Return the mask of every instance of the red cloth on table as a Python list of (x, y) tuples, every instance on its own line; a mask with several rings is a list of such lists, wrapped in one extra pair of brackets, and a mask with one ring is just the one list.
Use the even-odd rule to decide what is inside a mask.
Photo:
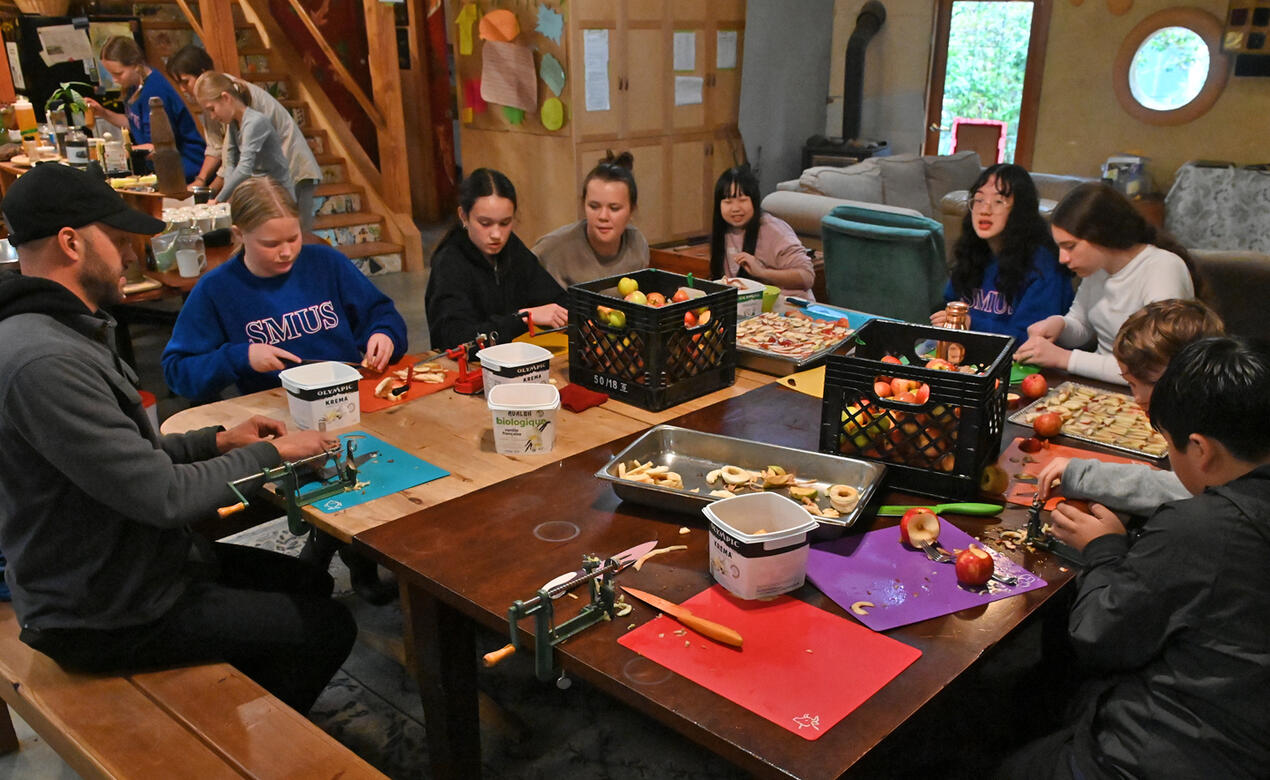
[(579, 413), (587, 409), (601, 404), (608, 400), (609, 395), (599, 392), (590, 390), (577, 384), (570, 384), (560, 390), (561, 405), (566, 409), (575, 413)]

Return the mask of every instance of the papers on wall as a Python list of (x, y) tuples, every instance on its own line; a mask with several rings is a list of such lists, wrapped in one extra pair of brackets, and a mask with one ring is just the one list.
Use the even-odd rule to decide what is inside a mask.
[(696, 47), (696, 33), (692, 31), (676, 31), (673, 35), (673, 71), (692, 71), (696, 69), (695, 51)]
[(490, 40), (485, 42), (482, 59), (481, 97), (488, 102), (512, 107), (531, 112), (537, 109), (537, 79), (531, 50), (525, 45)]
[(703, 95), (704, 77), (693, 77), (675, 76), (674, 99), (675, 105), (690, 105), (703, 103)]
[(716, 53), (716, 69), (735, 69), (737, 65), (737, 53), (738, 33), (734, 30), (721, 30), (717, 32)]
[(539, 75), (546, 84), (556, 96), (561, 95), (566, 79), (566, 75), (560, 62), (550, 53), (543, 53), (539, 69)]
[(564, 22), (564, 16), (545, 5), (539, 4), (538, 9), (538, 16), (535, 31), (550, 39), (556, 44), (560, 44)]
[(605, 111), (610, 110), (609, 76), (608, 72), (609, 58), (609, 38), (607, 29), (588, 29), (583, 31), (583, 46), (585, 107), (586, 111)]
[(5, 44), (8, 60), (14, 87), (19, 90), (25, 90), (26, 86), (20, 66), (18, 46), (16, 42), (8, 41)]
[(37, 32), (42, 45), (41, 56), (46, 66), (75, 61), (92, 60), (94, 56), (86, 31), (68, 24), (66, 25), (54, 25), (38, 28)]

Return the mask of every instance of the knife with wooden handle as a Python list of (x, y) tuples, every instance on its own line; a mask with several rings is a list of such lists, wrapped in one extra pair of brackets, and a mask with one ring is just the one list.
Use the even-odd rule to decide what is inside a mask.
[(715, 641), (738, 648), (742, 647), (742, 636), (733, 629), (695, 615), (688, 609), (647, 592), (625, 586), (621, 586), (624, 591), (677, 620), (687, 627)]

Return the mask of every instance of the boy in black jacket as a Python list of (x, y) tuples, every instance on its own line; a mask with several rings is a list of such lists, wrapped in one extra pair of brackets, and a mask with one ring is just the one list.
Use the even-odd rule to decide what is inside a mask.
[(1264, 344), (1251, 345), (1234, 338), (1210, 338), (1191, 344), (1179, 352), (1155, 387), (1150, 412), (1151, 421), (1168, 441), (1171, 467), (1194, 498), (1163, 504), (1131, 542), (1115, 515), (1096, 503), (1089, 514), (1061, 504), (1052, 515), (1053, 535), (1083, 551), (1086, 563), (1068, 622), (1076, 657), (1101, 677), (1072, 726), (1026, 747), (1002, 766), (1001, 777), (1052, 777), (1241, 778), (1264, 777), (1270, 762), (1270, 608), (1270, 438), (1263, 426), (1270, 421), (1270, 352)]

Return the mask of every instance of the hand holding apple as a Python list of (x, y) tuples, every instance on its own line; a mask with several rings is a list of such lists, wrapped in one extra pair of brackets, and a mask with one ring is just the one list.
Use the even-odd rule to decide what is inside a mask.
[(1085, 502), (1078, 503), (1070, 500), (1059, 504), (1050, 514), (1051, 531), (1054, 537), (1079, 551), (1083, 551), (1086, 545), (1095, 538), (1110, 534), (1126, 534), (1126, 529), (1116, 514), (1106, 507), (1097, 503), (1081, 506)]
[(1042, 500), (1047, 500), (1053, 492), (1053, 483), (1057, 480), (1061, 482), (1062, 477), (1070, 461), (1067, 457), (1056, 456), (1042, 467), (1038, 473), (1038, 480), (1037, 489), (1041, 496)]

